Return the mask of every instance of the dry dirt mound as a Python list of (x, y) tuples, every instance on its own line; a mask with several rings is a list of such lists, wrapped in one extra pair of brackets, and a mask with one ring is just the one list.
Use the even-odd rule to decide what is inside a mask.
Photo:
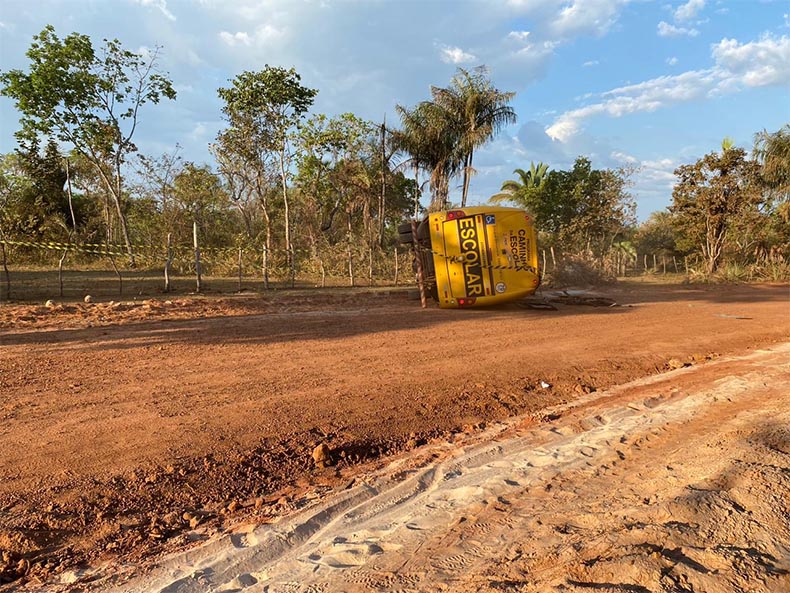
[(355, 306), (368, 301), (372, 294), (382, 298), (406, 299), (406, 290), (394, 289), (371, 292), (338, 290), (334, 291), (291, 292), (283, 295), (222, 297), (218, 298), (187, 298), (95, 301), (62, 303), (51, 300), (41, 305), (20, 304), (0, 306), (0, 328), (70, 328), (114, 325), (145, 321), (178, 320), (224, 316), (235, 316), (317, 310), (322, 307)]

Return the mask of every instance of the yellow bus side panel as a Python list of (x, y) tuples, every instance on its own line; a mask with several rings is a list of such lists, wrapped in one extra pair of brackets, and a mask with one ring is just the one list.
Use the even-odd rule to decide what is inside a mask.
[[(488, 254), (488, 239), (482, 215), (478, 215), (442, 222), (442, 235), (444, 239), (444, 251), (446, 255), (442, 267), (446, 271), (450, 285), (451, 298), (481, 298), (492, 294), (492, 280)], [(444, 296), (440, 294), (440, 299)]]

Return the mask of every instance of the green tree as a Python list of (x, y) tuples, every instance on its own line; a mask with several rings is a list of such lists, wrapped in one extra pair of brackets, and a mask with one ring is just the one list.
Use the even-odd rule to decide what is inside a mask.
[[(75, 231), (76, 221), (72, 215), (73, 209), (69, 207), (69, 202), (65, 188), (67, 177), (64, 160), (56, 143), (50, 139), (42, 154), (36, 141), (25, 151), (19, 151), (20, 163), (25, 173), (31, 180), (31, 186), (30, 205), (40, 212), (62, 229), (71, 228)], [(49, 236), (53, 240), (64, 238)]]
[(642, 223), (637, 227), (634, 239), (634, 243), (638, 252), (658, 254), (671, 255), (677, 252), (675, 232), (673, 225), (671, 212), (665, 210), (654, 212)]
[(77, 218), (79, 233), (79, 240), (91, 243), (103, 242), (108, 245), (113, 242), (115, 234), (114, 222), (117, 217), (113, 215), (114, 209), (114, 203), (107, 191), (104, 181), (97, 169), (87, 158), (76, 150), (72, 150), (66, 158), (69, 165), (70, 181), (73, 192), (73, 204)]
[(451, 177), (459, 171), (459, 163), (454, 154), (456, 143), (449, 127), (444, 125), (445, 117), (439, 108), (431, 101), (423, 101), (411, 110), (399, 105), (395, 107), (401, 119), (401, 129), (392, 132), (391, 141), (396, 150), (409, 155), (408, 162), (417, 170), (428, 172), (431, 195), (431, 202), (429, 209), (433, 211), (446, 209), (449, 199), (449, 185)]
[(675, 170), (678, 181), (673, 190), (673, 202), (670, 207), (676, 231), (686, 246), (694, 246), (701, 253), (706, 265), (706, 270), (710, 275), (718, 269), (727, 243), (739, 239), (743, 234), (743, 227), (754, 219), (763, 201), (758, 182), (759, 167), (756, 162), (748, 159), (745, 151), (740, 148), (725, 148), (719, 153), (713, 152), (706, 155), (693, 164), (684, 165)]
[(0, 74), (1, 93), (13, 99), (20, 114), (21, 129), (15, 135), (24, 150), (37, 145), (39, 137), (53, 138), (69, 143), (96, 168), (114, 204), (123, 239), (132, 264), (134, 259), (125, 216), (125, 196), (122, 170), (128, 155), (136, 150), (133, 138), (138, 126), (139, 108), (148, 103), (158, 103), (162, 98), (175, 99), (176, 93), (167, 77), (157, 72), (158, 48), (145, 55), (136, 54), (123, 48), (118, 40), (106, 40), (98, 53), (87, 35), (72, 33), (62, 40), (57, 37), (54, 27), (48, 25), (37, 35), (26, 54), (30, 61), (29, 71), (11, 70)]
[(3, 180), (3, 191), (6, 195), (4, 202), (4, 226), (6, 233), (17, 237), (22, 240), (65, 241), (76, 225), (64, 187), (66, 183), (66, 173), (63, 159), (55, 142), (49, 142), (42, 154), (37, 144), (30, 147), (28, 151), (20, 151), (4, 156), (0, 170)]
[(761, 166), (761, 177), (765, 187), (772, 195), (779, 204), (787, 221), (790, 222), (790, 124), (786, 124), (781, 128), (772, 134), (764, 130), (755, 135), (754, 155)]
[(499, 131), (507, 125), (515, 123), (516, 119), (515, 111), (507, 104), (515, 96), (515, 92), (501, 92), (492, 85), (486, 66), (481, 66), (471, 71), (460, 68), (447, 88), (432, 87), (432, 101), (439, 109), (437, 114), (444, 125), (449, 128), (451, 136), (454, 136), (453, 159), (459, 161), (463, 175), (461, 207), (466, 206), (470, 179), (474, 171), (472, 164), (475, 150), (492, 140)]
[[(247, 239), (254, 243), (263, 235), (264, 253), (264, 284), (267, 289), (269, 285), (268, 268), (268, 257), (273, 245), (273, 218), (275, 207), (275, 196), (277, 192), (276, 171), (263, 138), (259, 134), (253, 133), (253, 124), (236, 117), (236, 125), (220, 132), (215, 143), (209, 147), (217, 163), (219, 173), (224, 182), (225, 191), (232, 205), (241, 215)], [(249, 135), (245, 135), (245, 130), (249, 130)]]
[(447, 88), (431, 87), (431, 100), (423, 101), (411, 109), (398, 105), (396, 109), (401, 119), (401, 129), (392, 133), (392, 142), (397, 150), (409, 155), (409, 159), (414, 167), (424, 170), (430, 175), (431, 199), (431, 210), (445, 209), (449, 202), (449, 188), (451, 179), (459, 173), (463, 175), (461, 205), (466, 205), (470, 178), (474, 170), (472, 166), (475, 151), (489, 141), (505, 126), (515, 121), (515, 113), (508, 103), (515, 93), (503, 92), (493, 87), (485, 67), (481, 66), (470, 72), (460, 68)]
[[(85, 184), (78, 158), (65, 159), (54, 142), (50, 142), (43, 152), (16, 152), (0, 156), (0, 234), (11, 240), (26, 241), (90, 241), (102, 236), (95, 231), (101, 230), (101, 218), (98, 212), (98, 202), (87, 198), (81, 188)], [(48, 252), (19, 248), (32, 261), (40, 261)], [(74, 191), (66, 191), (67, 186)]]
[(206, 165), (199, 166), (191, 162), (186, 162), (174, 178), (172, 193), (173, 199), (169, 207), (173, 210), (171, 217), (175, 224), (176, 237), (185, 243), (189, 242), (193, 222), (197, 224), (203, 244), (210, 247), (221, 247), (231, 243), (236, 230), (228, 212), (229, 203), (223, 189), (220, 178)]
[[(229, 155), (249, 152), (241, 147), (245, 143), (251, 144), (258, 153), (252, 157), (258, 160), (257, 167), (260, 173), (266, 169), (264, 161), (273, 156), (280, 179), (284, 211), (283, 216), (284, 236), (289, 268), (293, 283), (295, 271), (293, 244), (291, 236), (291, 206), (288, 193), (288, 186), (292, 157), (289, 144), (290, 135), (309, 109), (318, 91), (301, 85), (301, 76), (292, 68), (288, 70), (266, 65), (263, 70), (256, 72), (245, 71), (232, 80), (230, 88), (220, 88), (217, 93), (225, 103), (222, 109), (230, 127), (219, 134), (219, 143)], [(249, 156), (244, 154), (244, 161), (249, 162)]]
[(415, 196), (413, 182), (405, 179), (402, 173), (389, 169), (389, 156), (381, 153), (380, 128), (347, 112), (332, 119), (320, 114), (308, 120), (298, 132), (297, 170), (296, 185), (303, 197), (301, 206), (304, 217), (302, 225), (310, 240), (310, 249), (323, 267), (317, 254), (320, 242), (328, 249), (341, 243), (345, 244), (349, 261), (355, 249), (366, 246), (369, 258), (381, 245), (385, 229), (401, 221), (404, 215), (413, 209)]
[(786, 124), (781, 128), (772, 134), (764, 130), (755, 135), (754, 155), (761, 167), (760, 173), (766, 199), (768, 215), (768, 224), (764, 226), (765, 235), (763, 247), (764, 251), (768, 252), (776, 248), (786, 251), (790, 243), (790, 124)]
[(353, 201), (361, 202), (370, 195), (361, 196), (363, 187), (368, 194), (372, 184), (368, 169), (373, 156), (370, 149), (374, 128), (372, 124), (348, 113), (331, 119), (321, 114), (314, 116), (299, 130), (298, 176), (297, 181), (303, 192), (315, 202), (315, 214), (319, 217), (321, 231), (326, 232), (330, 230), (337, 214), (345, 209)]
[(530, 162), (530, 168), (528, 171), (518, 168), (513, 171), (518, 177), (518, 180), (508, 180), (504, 182), (501, 187), (501, 192), (491, 197), (489, 201), (496, 204), (504, 202), (511, 202), (528, 210), (532, 210), (532, 202), (535, 194), (540, 187), (548, 172), (548, 165), (541, 162), (536, 166), (534, 162)]
[(0, 240), (17, 240), (17, 237), (21, 238), (34, 236), (42, 230), (44, 216), (35, 208), (31, 208), (30, 199), (34, 192), (32, 179), (26, 174), (22, 160), (17, 152), (0, 156)]
[(144, 201), (151, 205), (142, 211), (147, 214), (144, 234), (150, 242), (160, 246), (165, 244), (167, 234), (174, 231), (175, 221), (171, 218), (178, 209), (174, 207), (174, 188), (175, 178), (183, 171), (185, 164), (179, 154), (182, 147), (177, 145), (172, 152), (165, 153), (158, 157), (150, 157), (143, 155), (138, 155), (137, 171), (139, 180), (135, 190), (136, 198), (135, 202)]
[(622, 238), (623, 231), (635, 222), (635, 204), (628, 191), (630, 170), (593, 169), (590, 160), (584, 157), (578, 157), (571, 170), (552, 170), (545, 175), (537, 188), (524, 195), (530, 199), (525, 205), (535, 218), (537, 228), (544, 234), (546, 242), (559, 246), (565, 253), (588, 254), (599, 258), (609, 250), (615, 241)]

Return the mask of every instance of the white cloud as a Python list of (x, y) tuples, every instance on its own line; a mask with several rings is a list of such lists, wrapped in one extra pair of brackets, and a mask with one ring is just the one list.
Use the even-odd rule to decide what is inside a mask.
[(225, 43), (231, 47), (241, 45), (249, 46), (252, 42), (251, 38), (247, 32), (243, 32), (230, 33), (222, 30), (219, 34), (220, 39)]
[(133, 0), (143, 6), (156, 8), (168, 19), (172, 21), (176, 21), (176, 18), (170, 10), (168, 9), (166, 0)]
[(758, 87), (779, 84), (790, 84), (790, 37), (784, 36), (780, 38), (766, 36), (756, 42), (740, 44), (736, 39), (724, 39), (712, 48), (712, 53), (717, 65), (732, 75), (732, 81), (725, 81), (729, 87), (731, 82), (737, 84), (741, 83), (750, 87)]
[(695, 37), (700, 34), (696, 28), (688, 28), (680, 27), (661, 21), (658, 25), (657, 29), (658, 31), (658, 35), (662, 37), (674, 37), (686, 35), (688, 36)]
[(610, 158), (618, 162), (626, 164), (635, 164), (639, 162), (637, 158), (631, 155), (624, 153), (620, 151), (612, 151), (610, 154)]
[(711, 54), (715, 63), (712, 68), (687, 72), (673, 76), (663, 76), (640, 83), (613, 89), (599, 95), (603, 101), (562, 113), (545, 132), (552, 138), (565, 142), (581, 131), (583, 121), (598, 114), (616, 117), (639, 112), (650, 112), (675, 104), (739, 91), (746, 87), (759, 87), (773, 85), (790, 85), (790, 37), (776, 38), (767, 36), (757, 41), (742, 44), (733, 39), (725, 39), (712, 47)]
[(188, 135), (191, 140), (196, 141), (204, 140), (207, 136), (208, 128), (204, 122), (198, 122), (192, 130)]
[(250, 46), (254, 45), (259, 46), (267, 45), (283, 37), (285, 32), (268, 24), (266, 24), (257, 28), (253, 34), (242, 31), (231, 33), (224, 31), (219, 33), (220, 39), (228, 45), (232, 47), (241, 46)]
[(678, 62), (678, 58), (674, 56), (673, 57), (667, 58), (666, 63), (671, 66), (673, 66), (677, 64)]
[(181, 56), (184, 62), (192, 66), (201, 66), (207, 64), (194, 50), (190, 48), (185, 48)]
[(662, 209), (670, 202), (673, 188), (677, 180), (673, 171), (679, 166), (680, 162), (669, 158), (660, 158), (653, 160), (643, 160), (636, 163), (638, 169), (633, 178), (634, 183), (633, 192), (637, 199), (637, 212), (639, 220), (645, 220), (651, 212)]
[(476, 61), (477, 57), (474, 55), (465, 51), (458, 47), (442, 46), (440, 49), (440, 57), (443, 62), (451, 64), (462, 64)]
[(634, 85), (618, 88), (602, 94), (604, 101), (562, 113), (546, 131), (548, 135), (555, 139), (566, 141), (580, 131), (582, 122), (589, 117), (605, 114), (614, 117), (620, 117), (627, 114), (654, 111), (668, 104), (682, 102), (703, 97), (706, 91), (712, 88), (715, 83), (714, 72), (710, 71), (692, 71), (676, 76), (665, 76)]
[(526, 42), (530, 34), (530, 31), (512, 31), (508, 33), (507, 38), (519, 42)]
[(676, 21), (688, 21), (696, 17), (705, 6), (705, 0), (689, 0), (687, 3), (680, 6), (674, 11), (674, 17)]
[(680, 163), (668, 158), (656, 160), (646, 160), (640, 162), (641, 170), (641, 177), (647, 180), (655, 182), (665, 182), (674, 183), (675, 180), (674, 171)]
[(147, 61), (154, 55), (152, 49), (146, 46), (140, 46), (136, 53), (142, 58)]
[(563, 38), (573, 37), (581, 35), (590, 35), (601, 36), (607, 33), (616, 21), (621, 7), (628, 4), (630, 0), (572, 0), (561, 8), (559, 12), (550, 24), (551, 32)]
[(520, 9), (527, 8), (531, 8), (535, 3), (530, 0), (507, 0), (507, 4), (515, 8)]
[(528, 44), (514, 52), (512, 55), (516, 57), (529, 57), (542, 59), (551, 54), (558, 44), (559, 43), (548, 41), (536, 44)]
[(599, 61), (597, 60), (592, 60), (590, 61), (584, 62), (583, 65), (585, 67), (590, 67), (595, 66), (599, 64)]

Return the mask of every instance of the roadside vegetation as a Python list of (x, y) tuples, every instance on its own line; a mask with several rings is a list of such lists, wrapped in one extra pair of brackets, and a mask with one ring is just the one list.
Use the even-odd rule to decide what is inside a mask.
[[(398, 106), (398, 126), (367, 121), (351, 113), (331, 117), (311, 111), (318, 89), (306, 88), (296, 70), (270, 66), (240, 73), (219, 90), (224, 125), (210, 146), (213, 164), (185, 161), (178, 145), (163, 154), (142, 154), (135, 143), (144, 112), (177, 97), (173, 82), (159, 68), (161, 47), (139, 54), (124, 49), (119, 40), (105, 40), (98, 48), (88, 36), (73, 33), (61, 39), (50, 25), (34, 38), (28, 51), (29, 69), (0, 72), (0, 93), (14, 101), (20, 116), (17, 150), (0, 156), (0, 270), (9, 291), (8, 265), (43, 265), (108, 261), (115, 270), (169, 267), (175, 275), (202, 271), (221, 276), (252, 269), (267, 289), (274, 282), (294, 286), (297, 278), (343, 278), (391, 279), (393, 262), (397, 262), (397, 224), (406, 218), (423, 214), (420, 198), (424, 190), (430, 194), (428, 210), (467, 205), (475, 153), (517, 118), (509, 103), (515, 93), (497, 90), (484, 67), (458, 71), (446, 87), (432, 87), (430, 97), (414, 106)], [(790, 279), (790, 124), (778, 130), (757, 132), (751, 154), (726, 139), (721, 148), (677, 169), (671, 207), (637, 224), (631, 187), (632, 169), (595, 169), (589, 158), (580, 155), (568, 171), (543, 163), (517, 170), (490, 201), (522, 206), (531, 212), (539, 229), (544, 267), (556, 279), (585, 275), (601, 279), (668, 269), (701, 280)]]

